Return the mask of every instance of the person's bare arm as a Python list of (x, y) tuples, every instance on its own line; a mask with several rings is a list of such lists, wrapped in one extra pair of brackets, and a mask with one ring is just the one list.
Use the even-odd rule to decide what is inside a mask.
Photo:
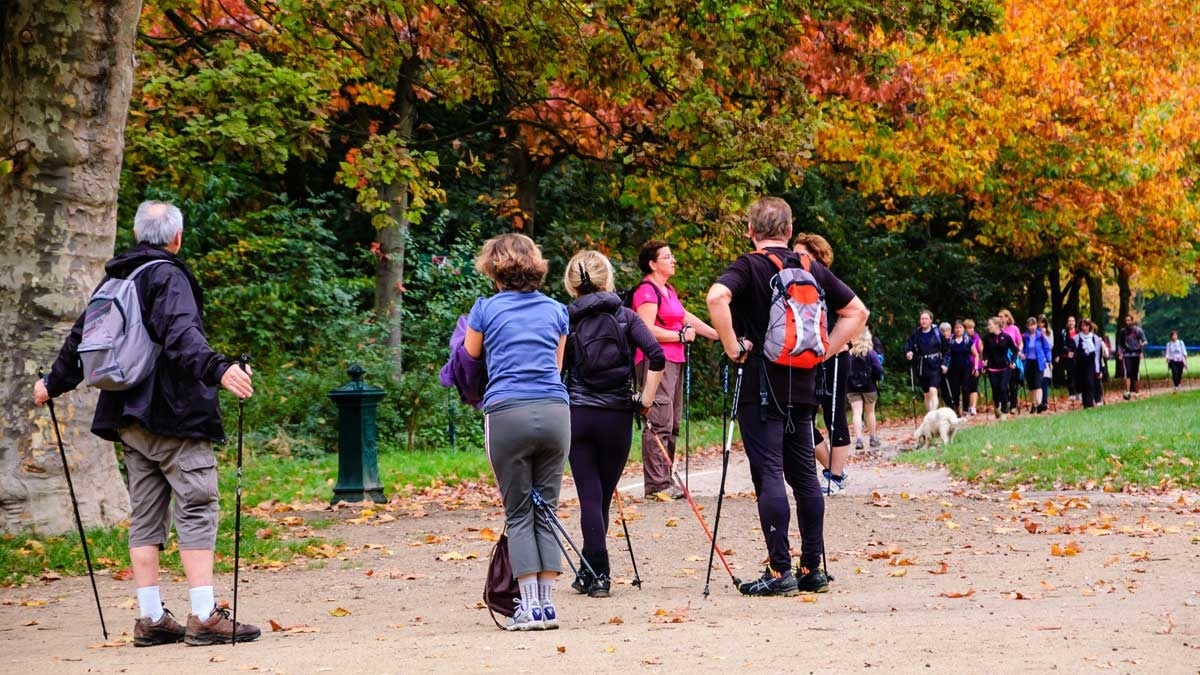
[(838, 353), (856, 336), (861, 332), (869, 317), (870, 312), (856, 295), (847, 305), (837, 311), (838, 319), (833, 331), (829, 337), (829, 343), (825, 358), (830, 358)]
[(749, 340), (738, 338), (734, 329), (730, 304), (732, 300), (732, 291), (721, 283), (714, 283), (709, 289), (706, 300), (713, 327), (727, 357), (736, 362), (744, 362), (753, 346)]
[(719, 340), (719, 336), (716, 330), (710, 325), (690, 312), (685, 309), (685, 318), (684, 323), (692, 328), (692, 334), (686, 336), (688, 342), (694, 341), (695, 334), (714, 341)]
[[(468, 354), (475, 359), (480, 358), (483, 352), (483, 344), (484, 338), (483, 334), (468, 327), (466, 333), (464, 340), (464, 348)], [(560, 367), (561, 365), (561, 357), (560, 359)]]
[(567, 336), (561, 334), (556, 351), (556, 359), (557, 367), (560, 373), (562, 372), (564, 360), (566, 340)]

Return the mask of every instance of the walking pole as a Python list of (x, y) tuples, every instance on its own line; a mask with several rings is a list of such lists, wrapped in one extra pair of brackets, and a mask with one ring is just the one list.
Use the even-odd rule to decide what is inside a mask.
[(684, 342), (685, 356), (684, 389), (684, 404), (683, 419), (684, 427), (685, 485), (690, 486), (690, 468), (689, 464), (690, 432), (690, 393), (691, 375), (690, 342)]
[(593, 577), (597, 576), (594, 569), (581, 552), (570, 537), (565, 527), (555, 513), (544, 500), (537, 488), (532, 488), (530, 495), (531, 500), (534, 506), (542, 515), (544, 520), (551, 527), (552, 533), (556, 528), (563, 538), (556, 535), (554, 537), (572, 569), (573, 573), (578, 576), (578, 570), (571, 560), (571, 556), (563, 542), (564, 539), (580, 560), (581, 566), (586, 568)]
[(914, 428), (918, 425), (917, 420), (915, 396), (917, 395), (915, 387), (915, 380), (912, 365), (914, 364), (909, 364), (910, 384), (910, 406), (911, 416), (913, 420)]
[[(53, 398), (49, 398), (47, 402), (59, 449), (64, 473), (68, 487), (77, 526), (99, 616), (104, 640), (108, 641), (108, 636), (94, 574), (87, 541), (80, 514), (77, 500), (69, 470), (68, 462), (54, 407)], [(43, 370), (39, 368), (38, 373), (39, 378), (44, 378)]]
[(627, 524), (627, 520), (624, 512), (619, 487), (614, 490), (614, 495), (618, 508), (619, 516), (621, 520), (634, 574), (632, 585), (640, 589), (642, 584), (636, 563), (636, 559), (632, 550), (632, 543)]
[[(691, 494), (689, 489), (677, 480), (677, 476), (673, 476), (684, 494), (685, 498), (699, 522), (706, 535), (711, 542), (715, 541), (713, 534), (709, 529), (705, 520)], [(732, 569), (719, 548), (715, 548), (716, 554), (720, 559), (731, 578), (735, 587), (740, 586), (741, 581), (732, 571)], [(656, 441), (661, 453), (665, 458), (669, 459), (665, 446), (657, 434), (652, 434)], [(730, 429), (730, 436), (733, 431)]]
[[(240, 560), (240, 525), (243, 466), (244, 398), (238, 398), (237, 456), (235, 506), (235, 560), (233, 598), (233, 626), (231, 634), (231, 646), (236, 645), (237, 637), (237, 615)], [(245, 371), (250, 356), (243, 353), (239, 359), (238, 367)]]
[[(717, 509), (713, 527), (713, 533), (711, 538), (710, 553), (706, 575), (706, 580), (703, 593), (705, 597), (709, 596), (713, 557), (717, 549), (716, 541), (721, 514), (734, 426), (734, 415), (731, 413), (722, 456), (722, 470), (718, 494)], [(738, 364), (733, 393), (733, 410), (736, 410), (743, 377), (743, 365)], [(739, 587), (738, 580), (734, 577), (734, 585)]]

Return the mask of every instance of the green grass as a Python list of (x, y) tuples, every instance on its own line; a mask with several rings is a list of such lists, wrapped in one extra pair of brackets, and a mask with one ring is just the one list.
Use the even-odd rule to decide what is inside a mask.
[(1178, 394), (1167, 394), (1051, 416), (1020, 416), (1003, 423), (966, 428), (958, 434), (953, 444), (946, 448), (926, 449), (901, 455), (897, 461), (913, 464), (937, 463), (945, 466), (952, 475), (988, 486), (1009, 488), (1027, 484), (1037, 489), (1076, 488), (1122, 489), (1125, 485), (1200, 488), (1200, 400), (1200, 390), (1191, 390)]

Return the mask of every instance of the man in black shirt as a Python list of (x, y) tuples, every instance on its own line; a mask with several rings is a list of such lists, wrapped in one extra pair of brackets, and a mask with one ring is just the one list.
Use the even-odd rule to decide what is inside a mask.
[[(762, 348), (773, 300), (771, 281), (778, 269), (769, 257), (761, 254), (742, 254), (725, 271), (708, 291), (707, 302), (711, 318), (728, 358), (743, 365), (743, 384), (737, 405), (737, 416), (757, 497), (760, 522), (771, 560), (761, 579), (742, 584), (740, 591), (748, 595), (793, 595), (798, 592), (827, 592), (828, 580), (819, 567), (823, 544), (824, 499), (817, 474), (813, 448), (812, 424), (816, 403), (815, 370), (781, 366), (764, 360)], [(812, 261), (810, 272), (824, 292), (827, 309), (838, 317), (824, 356), (836, 355), (864, 327), (870, 312), (849, 288), (820, 263)], [(786, 247), (792, 232), (792, 211), (784, 200), (767, 196), (750, 205), (747, 235), (757, 250), (767, 251), (782, 260), (796, 260), (797, 255)], [(792, 571), (788, 531), (791, 516), (786, 490), (789, 485), (794, 492), (802, 542), (798, 581)]]
[(1143, 349), (1147, 343), (1145, 335), (1141, 327), (1135, 324), (1132, 316), (1126, 315), (1124, 319), (1124, 325), (1117, 331), (1116, 342), (1117, 358), (1121, 361), (1124, 371), (1124, 399), (1128, 400), (1139, 391), (1138, 385), (1140, 365)]

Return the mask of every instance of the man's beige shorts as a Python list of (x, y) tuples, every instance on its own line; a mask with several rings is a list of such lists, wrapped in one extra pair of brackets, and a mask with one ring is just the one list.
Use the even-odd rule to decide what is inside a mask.
[(118, 431), (125, 448), (125, 463), (131, 507), (129, 547), (166, 545), (172, 514), (170, 503), (174, 495), (173, 512), (180, 550), (213, 550), (216, 540), (219, 510), (217, 469), (211, 443), (205, 440), (153, 435), (138, 423)]
[(878, 392), (849, 392), (847, 395), (847, 400), (852, 402), (856, 400), (864, 402), (865, 404), (872, 405), (876, 404), (878, 397)]

